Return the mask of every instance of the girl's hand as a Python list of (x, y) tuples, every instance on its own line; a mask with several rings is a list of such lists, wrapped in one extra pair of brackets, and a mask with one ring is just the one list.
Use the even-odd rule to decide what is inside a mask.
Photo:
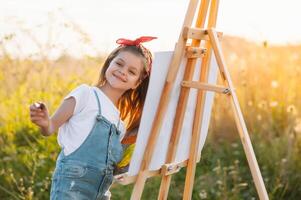
[(113, 181), (119, 183), (123, 184), (121, 183), (126, 179), (124, 178), (128, 176), (128, 175), (127, 171), (126, 173), (119, 174), (114, 176), (114, 177)]
[(48, 129), (49, 125), (49, 117), (48, 110), (45, 104), (41, 102), (37, 102), (30, 105), (30, 117), (32, 122), (38, 126), (43, 129)]
[(35, 103), (30, 106), (30, 117), (32, 122), (41, 128), (42, 135), (46, 136), (50, 136), (51, 135), (58, 130), (59, 127), (67, 121), (69, 120), (69, 119), (73, 114), (76, 102), (74, 97), (70, 97), (70, 98), (64, 100), (57, 110), (55, 112), (52, 117), (49, 117), (48, 110), (45, 104), (41, 102), (39, 102)]

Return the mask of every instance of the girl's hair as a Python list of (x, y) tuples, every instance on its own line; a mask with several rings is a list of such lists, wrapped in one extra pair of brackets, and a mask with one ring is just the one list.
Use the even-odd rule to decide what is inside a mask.
[(145, 69), (148, 67), (147, 59), (144, 54), (142, 49), (138, 46), (127, 46), (121, 45), (111, 52), (111, 53), (107, 58), (104, 63), (98, 81), (97, 86), (101, 86), (106, 82), (105, 73), (113, 59), (121, 52), (127, 51), (141, 57), (145, 66), (143, 72), (141, 73), (139, 86), (134, 89), (130, 89), (125, 92), (118, 101), (118, 105), (117, 106), (120, 111), (120, 116), (122, 120), (126, 121), (127, 132), (139, 127), (140, 119), (141, 119), (142, 111), (148, 87), (149, 81), (149, 77)]

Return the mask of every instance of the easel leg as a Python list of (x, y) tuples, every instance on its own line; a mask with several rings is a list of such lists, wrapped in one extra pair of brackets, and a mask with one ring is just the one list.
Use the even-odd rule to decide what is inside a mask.
[[(199, 90), (197, 95), (196, 106), (193, 125), (192, 135), (190, 147), (190, 151), (187, 167), (185, 182), (183, 197), (183, 200), (187, 200), (191, 199), (194, 181), (197, 161), (199, 143), (200, 139), (200, 130), (201, 130), (204, 111), (204, 107), (206, 95), (206, 92), (202, 90)], [(209, 50), (209, 52), (203, 61), (201, 69), (200, 80), (200, 82), (205, 82), (208, 78), (209, 66), (211, 58), (211, 50)], [(209, 45), (206, 46), (210, 49)]]
[(135, 185), (132, 192), (131, 199), (132, 200), (139, 200), (141, 198), (145, 184), (146, 180), (146, 177), (143, 172), (139, 172), (138, 177), (135, 183)]
[[(183, 88), (185, 87), (181, 88), (180, 95), (176, 111), (176, 116), (174, 121), (174, 125), (172, 130), (172, 134), (170, 138), (169, 147), (166, 162), (169, 163), (173, 163), (176, 156), (177, 149), (184, 120), (185, 112), (187, 107), (189, 96), (190, 89), (188, 88)], [(172, 175), (164, 175), (163, 174), (158, 197), (158, 200), (162, 200), (167, 199), (170, 183)], [(184, 76), (184, 80), (192, 80), (193, 75), (196, 63), (196, 59), (188, 59), (187, 63)]]
[[(185, 88), (181, 88), (181, 89), (176, 115), (172, 132), (172, 135), (170, 140), (168, 153), (166, 161), (168, 164), (174, 161), (176, 154), (179, 140), (184, 118), (186, 107), (188, 100), (190, 89)], [(210, 0), (202, 0), (199, 7), (196, 24), (198, 28), (204, 27), (206, 17), (209, 5)], [(167, 200), (172, 175), (161, 176), (162, 178), (158, 198), (158, 200)], [(188, 59), (187, 64), (185, 69), (184, 80), (191, 80), (193, 75), (196, 63), (196, 59)], [(199, 46), (201, 41), (193, 40), (191, 46)]]
[(230, 96), (229, 96), (234, 113), (236, 123), (242, 143), (248, 162), (255, 185), (260, 199), (264, 200), (269, 199), (261, 174), (255, 155), (251, 142), (243, 117), (233, 85), (231, 80), (230, 75), (226, 67), (224, 59), (222, 55), (222, 50), (215, 31), (209, 28), (208, 32), (212, 45), (218, 65), (221, 71), (221, 72), (225, 74), (221, 76), (224, 77), (224, 82), (228, 85), (231, 92)]
[[(192, 196), (192, 193), (195, 175), (196, 166), (197, 162), (198, 151), (200, 136), (200, 132), (202, 124), (203, 117), (204, 111), (204, 107), (206, 95), (206, 91), (198, 90), (196, 109), (195, 113), (192, 133), (192, 137), (190, 147), (190, 151), (187, 168), (186, 174), (184, 191), (183, 196), (183, 200), (190, 200)], [(207, 82), (211, 58), (211, 45), (209, 41), (206, 41), (205, 46), (208, 52), (202, 61), (201, 72), (199, 82)], [(212, 0), (211, 2), (208, 23), (207, 27), (215, 27), (216, 23), (218, 8), (219, 0)]]

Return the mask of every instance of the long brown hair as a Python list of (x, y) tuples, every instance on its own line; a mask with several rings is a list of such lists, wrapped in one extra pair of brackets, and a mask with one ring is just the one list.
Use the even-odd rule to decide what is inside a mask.
[(127, 131), (130, 131), (134, 129), (139, 127), (143, 107), (148, 87), (149, 81), (149, 77), (146, 72), (145, 67), (147, 67), (147, 60), (142, 50), (139, 46), (125, 46), (121, 45), (111, 52), (103, 64), (102, 68), (97, 85), (99, 87), (106, 83), (105, 73), (113, 59), (121, 52), (126, 51), (133, 53), (138, 56), (139, 56), (143, 59), (145, 66), (143, 72), (141, 73), (139, 86), (134, 89), (129, 89), (119, 98), (117, 106), (120, 112), (121, 119), (125, 121), (126, 125)]

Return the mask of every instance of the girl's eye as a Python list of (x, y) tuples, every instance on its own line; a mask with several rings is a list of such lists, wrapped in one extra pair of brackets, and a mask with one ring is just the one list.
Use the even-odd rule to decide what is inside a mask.
[(136, 75), (134, 71), (130, 71), (130, 74), (135, 75)]
[(119, 66), (123, 65), (119, 62), (117, 62), (115, 63)]

